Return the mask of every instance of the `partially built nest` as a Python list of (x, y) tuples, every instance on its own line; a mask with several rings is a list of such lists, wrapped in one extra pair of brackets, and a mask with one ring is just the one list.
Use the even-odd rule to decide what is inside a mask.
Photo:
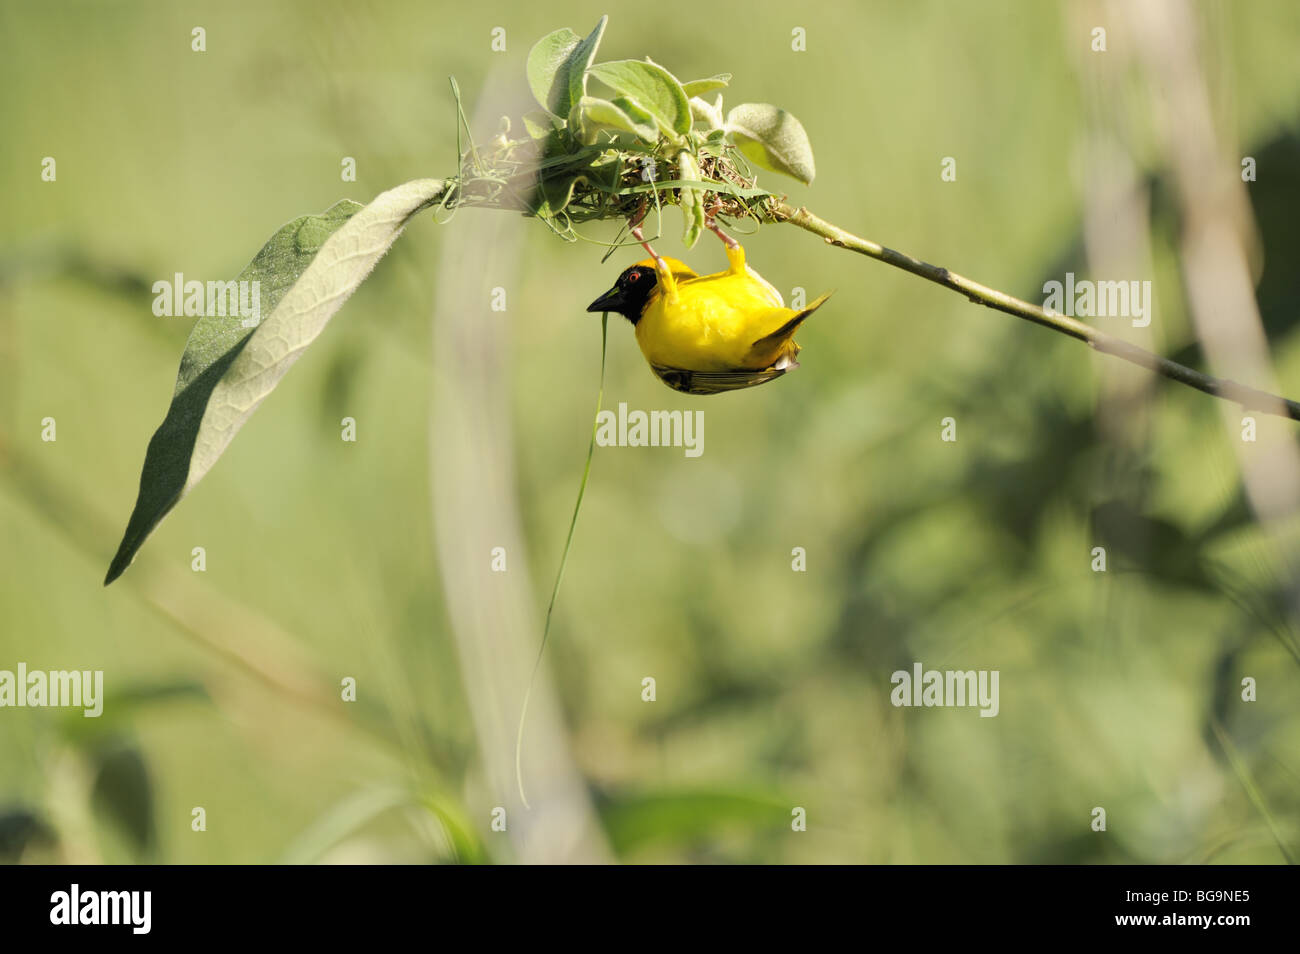
[(683, 179), (680, 160), (663, 140), (653, 148), (618, 137), (584, 146), (557, 137), (548, 141), (508, 140), (503, 133), (485, 148), (472, 147), (463, 154), (460, 173), (441, 204), (447, 211), (463, 205), (516, 211), (542, 220), (557, 234), (571, 241), (579, 239), (574, 226), (600, 219), (634, 221), (665, 205), (690, 206), (696, 193), (703, 193), (703, 205), (709, 215), (727, 220), (753, 219), (757, 223), (771, 222), (782, 197), (757, 187), (754, 175), (742, 155), (727, 142), (711, 143), (694, 155), (699, 171), (698, 178)]

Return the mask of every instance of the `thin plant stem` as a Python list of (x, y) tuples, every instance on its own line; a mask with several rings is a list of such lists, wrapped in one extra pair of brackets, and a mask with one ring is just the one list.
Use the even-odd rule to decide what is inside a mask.
[(522, 752), (525, 723), (530, 697), (549, 636), (554, 608), (558, 597), (590, 473), (602, 405), (606, 357), (608, 313), (602, 313), (600, 372), (595, 417), (586, 460), (564, 547), (548, 605), (541, 642), (523, 699), (517, 733), (515, 760), (516, 778), (520, 797), (525, 808), (531, 810), (525, 791), (522, 773)]
[(1213, 732), (1231, 766), (1252, 804), (1262, 817), (1281, 854), (1289, 865), (1294, 865), (1296, 861), (1287, 846), (1280, 829), (1249, 769), (1244, 759), (1218, 718), (1214, 718), (1211, 722)]
[(1112, 355), (1210, 395), (1240, 404), (1243, 408), (1300, 421), (1300, 403), (1235, 382), (1203, 373), (1148, 351), (1077, 320), (1022, 300), (959, 275), (942, 266), (936, 266), (843, 230), (801, 207), (797, 209), (782, 203), (771, 213), (776, 221), (789, 223), (821, 237), (829, 244), (854, 251), (926, 279), (965, 296), (971, 301), (1051, 329), (1086, 343), (1099, 352)]

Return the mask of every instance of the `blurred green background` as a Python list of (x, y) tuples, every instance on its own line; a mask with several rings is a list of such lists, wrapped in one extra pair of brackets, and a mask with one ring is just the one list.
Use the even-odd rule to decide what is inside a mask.
[[(64, 3), (0, 5), (0, 529), (0, 668), (103, 669), (109, 698), (99, 721), (52, 709), (0, 709), (0, 860), (105, 862), (432, 861), (611, 859), (647, 862), (1281, 862), (1300, 851), (1300, 697), (1290, 513), (1262, 528), (1242, 490), (1241, 461), (1295, 444), (1295, 425), (1261, 418), (1258, 444), (1241, 445), (1231, 409), (1052, 335), (781, 225), (744, 239), (752, 264), (781, 290), (838, 291), (800, 334), (802, 368), (764, 388), (706, 399), (669, 392), (646, 369), (625, 322), (611, 318), (605, 406), (705, 409), (705, 449), (598, 448), (542, 676), (560, 701), (564, 745), (585, 791), (559, 819), (583, 845), (537, 852), (513, 789), (488, 773), (475, 702), (517, 712), (518, 696), (463, 667), (448, 607), (449, 547), (437, 548), (430, 488), (465, 464), (428, 429), (436, 382), (431, 312), (440, 287), (469, 288), (453, 306), (497, 332), (509, 474), (526, 550), (505, 577), (540, 626), (511, 636), (530, 666), (590, 432), (599, 350), (598, 319), (582, 311), (635, 256), (561, 241), (527, 218), (467, 209), (443, 226), (421, 217), (113, 588), (99, 585), (134, 500), (146, 442), (162, 418), (191, 321), (153, 317), (151, 282), (172, 276), (231, 278), (285, 220), (456, 168), (453, 73), (473, 114), (479, 137), (530, 107), (523, 65), (533, 40), (562, 25), (582, 33), (610, 13), (601, 59), (650, 56), (684, 79), (733, 72), (726, 102), (776, 102), (803, 120), (817, 154), (816, 184), (760, 179), (841, 226), (1035, 302), (1045, 280), (1090, 270), (1096, 141), (1119, 144), (1146, 237), (1138, 264), (1101, 277), (1153, 279), (1159, 306), (1146, 345), (1201, 366), (1178, 243), (1185, 218), (1153, 108), (1150, 60), (1116, 4), (694, 4), (331, 3)], [(1300, 397), (1300, 139), (1300, 7), (1281, 1), (1192, 5), (1216, 132), (1230, 169), (1255, 156), (1253, 275), (1281, 391)], [(1000, 714), (890, 706), (891, 672), (925, 667), (1000, 670)], [(510, 246), (489, 264), (440, 274), (447, 250), (494, 215)], [(711, 238), (686, 254), (671, 210), (662, 247), (709, 272), (725, 262)], [(489, 553), (467, 548), (456, 570), (488, 577)], [(1109, 51), (1092, 53), (1089, 30), (1108, 27)], [(358, 443), (339, 440), (341, 417), (358, 420)], [(958, 442), (939, 441), (940, 419), (957, 418)], [(507, 806), (513, 827), (492, 831), (493, 807)], [(1108, 572), (1091, 572), (1093, 546), (1107, 547)], [(487, 307), (494, 286), (508, 289), (506, 313)], [(339, 181), (342, 157), (357, 159), (357, 182)], [(807, 572), (791, 572), (791, 548), (807, 549)], [(358, 680), (358, 702), (340, 700), (342, 678)], [(206, 548), (207, 572), (190, 571), (192, 547)], [(190, 51), (192, 27), (205, 28), (207, 52)], [(807, 832), (791, 831), (793, 807), (807, 809)], [(1257, 680), (1258, 702), (1240, 700), (1244, 677)], [(44, 417), (57, 419), (57, 442), (40, 440)], [(41, 181), (44, 156), (57, 159), (57, 181)], [(657, 679), (657, 701), (642, 702), (643, 677)], [(491, 51), (492, 28), (505, 27), (507, 50)], [(807, 52), (791, 50), (793, 28), (806, 29)], [(206, 809), (207, 831), (191, 830), (193, 807)], [(939, 179), (947, 156), (957, 159), (956, 182)]]

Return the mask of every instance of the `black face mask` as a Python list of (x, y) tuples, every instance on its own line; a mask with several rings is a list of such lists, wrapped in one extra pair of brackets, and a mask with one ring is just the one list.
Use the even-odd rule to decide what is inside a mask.
[(587, 312), (612, 312), (622, 315), (634, 325), (638, 322), (651, 294), (657, 283), (657, 277), (654, 269), (643, 265), (629, 267), (620, 275), (613, 288), (587, 307)]

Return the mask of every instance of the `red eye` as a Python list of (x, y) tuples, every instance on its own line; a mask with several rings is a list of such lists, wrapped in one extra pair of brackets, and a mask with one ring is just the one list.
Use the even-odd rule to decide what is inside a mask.
[(633, 283), (637, 282), (641, 278), (641, 273), (638, 271), (634, 271), (629, 273), (628, 280)]

